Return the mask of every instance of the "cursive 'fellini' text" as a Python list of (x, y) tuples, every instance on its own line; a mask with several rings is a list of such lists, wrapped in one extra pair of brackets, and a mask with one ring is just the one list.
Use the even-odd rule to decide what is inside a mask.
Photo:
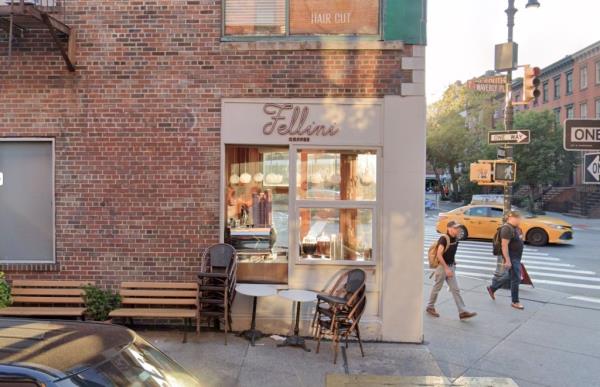
[(307, 123), (310, 110), (308, 106), (295, 106), (292, 104), (278, 104), (273, 103), (269, 104), (265, 104), (263, 108), (264, 113), (271, 118), (263, 127), (263, 134), (270, 135), (274, 133), (286, 136), (335, 136), (340, 130), (336, 123), (328, 125), (323, 124), (319, 124), (314, 121)]

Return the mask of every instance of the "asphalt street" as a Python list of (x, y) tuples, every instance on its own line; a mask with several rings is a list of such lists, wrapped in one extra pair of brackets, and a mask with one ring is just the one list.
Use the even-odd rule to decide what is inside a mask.
[[(526, 245), (523, 257), (523, 261), (535, 286), (544, 289), (555, 290), (572, 295), (573, 299), (600, 306), (600, 222), (574, 218), (565, 218), (574, 225), (574, 239), (567, 244), (536, 247)], [(491, 242), (484, 240), (467, 240), (460, 243), (457, 255), (457, 271), (459, 275), (480, 279), (491, 278), (495, 268), (496, 257), (491, 254), (492, 249)], [(435, 224), (437, 220), (437, 212), (430, 211), (425, 220), (424, 265), (428, 270), (426, 252), (429, 247), (439, 236), (435, 229)]]

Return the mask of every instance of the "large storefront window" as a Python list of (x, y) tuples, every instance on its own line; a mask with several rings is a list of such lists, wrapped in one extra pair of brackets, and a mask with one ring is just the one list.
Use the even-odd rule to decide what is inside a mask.
[(233, 245), (238, 252), (240, 265), (238, 270), (238, 278), (243, 281), (270, 283), (286, 283), (288, 270), (288, 220), (289, 188), (289, 153), (287, 148), (272, 147), (227, 145), (225, 150), (226, 176), (226, 220), (225, 241)]
[(300, 244), (300, 262), (348, 260), (352, 261), (371, 261), (373, 256), (374, 213), (376, 208), (377, 190), (377, 152), (373, 150), (320, 149), (299, 149), (296, 153), (296, 205), (298, 214), (298, 240)]
[(276, 36), (299, 35), (379, 35), (380, 0), (332, 0), (328, 1), (318, 0), (225, 0), (224, 32), (226, 36), (259, 36), (272, 35)]
[[(237, 249), (240, 261), (238, 276), (240, 281), (270, 283), (287, 283), (289, 257), (300, 263), (324, 263), (342, 260), (346, 263), (374, 261), (378, 181), (377, 176), (378, 152), (373, 149), (357, 150), (351, 149), (315, 148), (267, 146), (225, 145), (226, 218), (225, 227), (225, 240)], [(292, 161), (295, 167), (295, 173), (290, 166)]]

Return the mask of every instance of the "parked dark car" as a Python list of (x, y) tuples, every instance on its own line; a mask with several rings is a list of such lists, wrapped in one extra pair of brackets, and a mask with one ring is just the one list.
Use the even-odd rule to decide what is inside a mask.
[(0, 322), (0, 386), (17, 386), (21, 387), (38, 386), (50, 387), (79, 386), (83, 387), (138, 386), (200, 386), (200, 382), (167, 356), (132, 331), (120, 326), (102, 323), (47, 320), (17, 319), (2, 318)]

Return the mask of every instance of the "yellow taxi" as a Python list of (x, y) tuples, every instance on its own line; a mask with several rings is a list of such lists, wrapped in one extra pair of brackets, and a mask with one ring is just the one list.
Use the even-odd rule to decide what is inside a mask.
[[(502, 226), (503, 207), (496, 205), (469, 205), (461, 207), (445, 213), (440, 213), (437, 221), (436, 230), (440, 233), (446, 232), (446, 224), (451, 220), (456, 221), (462, 225), (459, 238), (464, 239), (470, 238), (479, 239), (492, 239), (498, 227)], [(572, 225), (560, 219), (547, 216), (537, 216), (521, 211), (523, 216), (521, 226), (527, 242), (532, 245), (541, 246), (551, 243), (563, 243), (572, 239), (573, 235)]]

